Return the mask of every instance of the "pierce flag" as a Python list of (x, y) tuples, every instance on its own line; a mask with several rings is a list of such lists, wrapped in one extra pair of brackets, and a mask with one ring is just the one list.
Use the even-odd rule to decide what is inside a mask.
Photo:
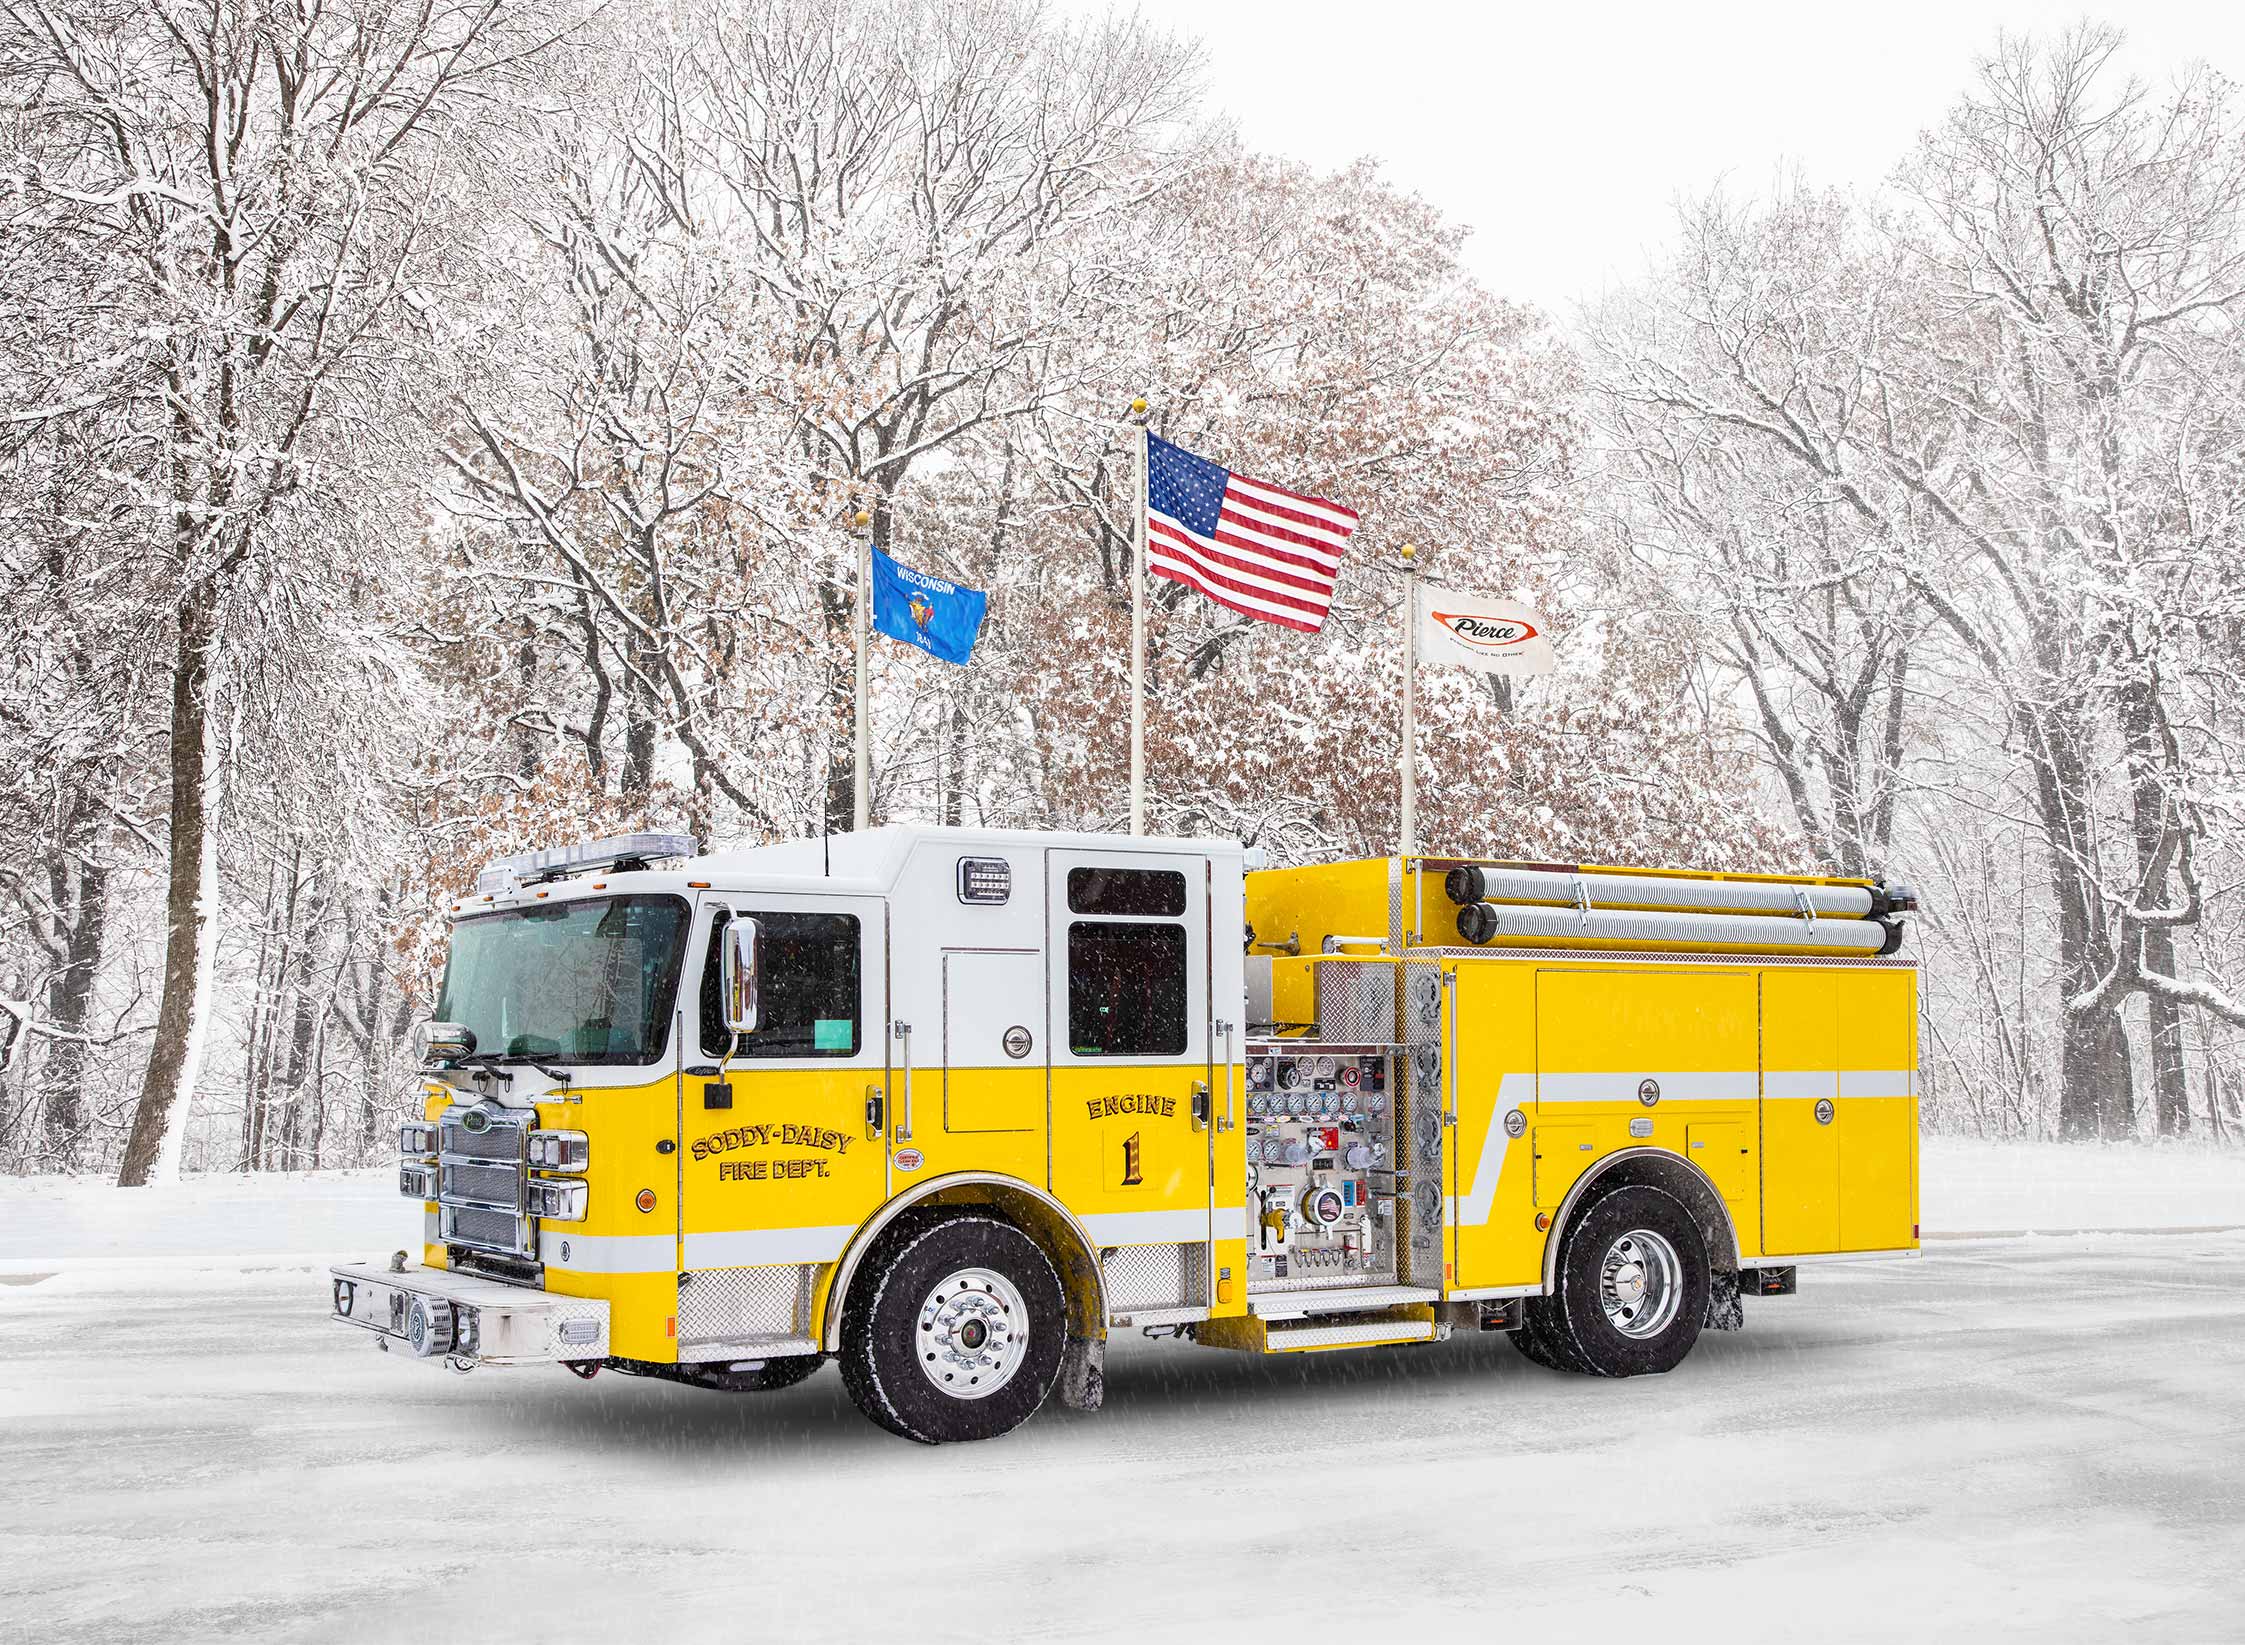
[(872, 626), (878, 631), (955, 665), (968, 664), (986, 611), (987, 594), (905, 567), (875, 545), (871, 547), (873, 578)]
[(1518, 603), (1421, 584), (1416, 591), (1419, 657), (1425, 664), (1457, 666), (1484, 672), (1539, 675), (1552, 673), (1556, 662), (1544, 616)]

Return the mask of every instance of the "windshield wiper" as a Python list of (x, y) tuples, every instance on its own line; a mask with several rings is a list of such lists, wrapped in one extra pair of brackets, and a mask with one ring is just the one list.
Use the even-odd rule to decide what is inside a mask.
[(572, 1078), (567, 1070), (550, 1067), (537, 1060), (538, 1054), (516, 1052), (503, 1055), (491, 1054), (499, 1060), (528, 1067), (557, 1082), (560, 1087), (567, 1088)]
[(456, 1066), (472, 1067), (481, 1077), (495, 1077), (504, 1082), (512, 1083), (513, 1075), (500, 1065), (504, 1059), (501, 1054), (494, 1052), (478, 1052), (454, 1059)]

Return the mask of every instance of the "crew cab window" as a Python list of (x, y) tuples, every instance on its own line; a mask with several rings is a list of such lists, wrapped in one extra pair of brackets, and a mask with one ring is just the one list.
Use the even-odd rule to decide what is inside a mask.
[(1076, 1056), (1181, 1055), (1187, 1048), (1188, 978), (1186, 932), (1181, 925), (1078, 921), (1069, 925), (1067, 948), (1069, 1042)]
[[(760, 1027), (754, 1034), (739, 1036), (735, 1059), (841, 1057), (854, 1056), (860, 1043), (860, 921), (852, 915), (750, 910), (762, 933)], [(705, 1058), (723, 1058), (734, 1044), (721, 1012), (721, 934), (729, 922), (729, 913), (720, 910), (713, 923), (700, 988), (700, 1045)]]
[(1068, 906), (1071, 913), (1114, 916), (1179, 917), (1186, 909), (1186, 880), (1180, 871), (1088, 866), (1071, 867), (1067, 879)]

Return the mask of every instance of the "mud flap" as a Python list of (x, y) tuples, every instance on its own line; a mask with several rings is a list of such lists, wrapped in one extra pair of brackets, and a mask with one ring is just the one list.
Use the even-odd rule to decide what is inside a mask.
[(1702, 1328), (1722, 1331), (1735, 1331), (1743, 1328), (1744, 1318), (1738, 1274), (1734, 1271), (1711, 1273), (1709, 1291)]
[(1104, 1387), (1103, 1361), (1105, 1344), (1103, 1340), (1069, 1336), (1064, 1349), (1057, 1390), (1062, 1404), (1071, 1409), (1088, 1412), (1098, 1411), (1103, 1403)]

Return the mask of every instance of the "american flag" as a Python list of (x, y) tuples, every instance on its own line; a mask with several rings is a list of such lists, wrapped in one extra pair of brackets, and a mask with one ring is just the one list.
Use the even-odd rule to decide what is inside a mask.
[(1332, 602), (1342, 550), (1360, 519), (1354, 510), (1244, 476), (1149, 434), (1147, 438), (1147, 553), (1153, 573), (1184, 583), (1220, 604), (1248, 616), (1307, 632), (1318, 631)]

